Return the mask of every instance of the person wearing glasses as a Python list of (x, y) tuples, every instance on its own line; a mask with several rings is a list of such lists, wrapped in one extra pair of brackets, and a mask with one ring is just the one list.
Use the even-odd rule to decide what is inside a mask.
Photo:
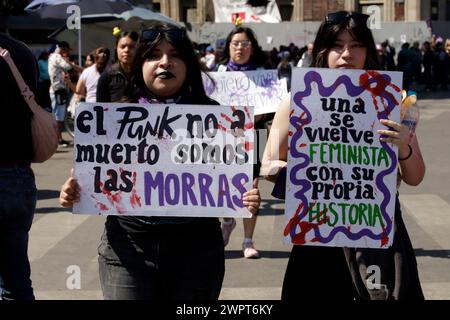
[[(142, 217), (122, 216), (107, 216), (104, 233), (98, 250), (100, 278), (104, 299), (195, 300), (218, 300), (223, 280), (225, 265), (223, 240), (218, 218), (176, 217)], [(147, 104), (149, 109), (153, 103), (164, 103), (218, 105), (207, 97), (203, 87), (202, 76), (203, 69), (194, 51), (193, 46), (184, 29), (164, 24), (156, 24), (153, 28), (142, 31), (130, 71), (131, 77), (125, 92), (124, 102)], [(69, 178), (61, 188), (60, 202), (63, 207), (72, 207), (74, 202), (80, 199), (80, 187), (74, 178)], [(260, 202), (259, 190), (255, 188), (243, 194), (243, 203), (251, 213), (255, 214)]]
[[(216, 71), (220, 72), (233, 71), (248, 71), (262, 69), (267, 61), (267, 58), (259, 45), (253, 30), (247, 27), (239, 26), (229, 33), (227, 37), (222, 57), (220, 58), (216, 67)], [(244, 237), (242, 245), (243, 254), (245, 258), (259, 258), (260, 254), (253, 244), (253, 234), (256, 226), (257, 214), (250, 218), (243, 218), (244, 233)], [(224, 218), (222, 224), (222, 230), (225, 246), (228, 244), (230, 236), (236, 225), (235, 218)], [(258, 129), (265, 129), (265, 123), (271, 119), (270, 115), (257, 115), (255, 118), (255, 128), (258, 134)], [(254, 178), (258, 178), (259, 174), (260, 164), (259, 158), (256, 154), (255, 158), (257, 162), (254, 166)]]
[[(397, 194), (393, 245), (388, 249), (373, 249), (305, 246), (297, 245), (293, 246), (285, 275), (282, 291), (282, 300), (314, 299), (318, 297), (323, 300), (332, 299), (352, 300), (357, 299), (399, 299), (420, 300), (424, 299), (419, 279), (416, 261), (413, 249), (401, 216), (400, 205)], [(341, 11), (329, 14), (319, 28), (314, 44), (311, 67), (339, 69), (358, 69), (375, 70), (379, 69), (375, 44), (371, 31), (367, 26), (367, 15), (351, 12)], [(290, 98), (288, 95), (281, 103), (276, 113), (271, 131), (278, 130), (278, 136), (270, 134), (263, 158), (262, 174), (269, 180), (276, 182), (273, 194), (280, 198), (284, 198), (283, 190), (286, 183), (286, 170), (288, 147), (288, 130), (290, 106)], [(409, 185), (418, 185), (424, 177), (425, 166), (416, 136), (410, 137), (408, 128), (400, 123), (383, 119), (380, 124), (387, 126), (386, 130), (378, 130), (378, 134), (387, 136), (380, 141), (392, 143), (398, 146), (398, 152), (400, 179)], [(377, 265), (381, 271), (379, 287), (369, 288), (365, 281), (370, 275), (365, 272), (370, 265)], [(274, 155), (279, 155), (276, 159)]]

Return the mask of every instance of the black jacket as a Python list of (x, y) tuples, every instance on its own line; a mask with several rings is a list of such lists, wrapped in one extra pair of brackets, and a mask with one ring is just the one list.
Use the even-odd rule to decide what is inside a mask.
[(118, 63), (115, 63), (99, 77), (96, 96), (96, 102), (119, 102), (124, 95), (125, 89), (128, 83), (128, 78), (126, 74), (123, 70)]

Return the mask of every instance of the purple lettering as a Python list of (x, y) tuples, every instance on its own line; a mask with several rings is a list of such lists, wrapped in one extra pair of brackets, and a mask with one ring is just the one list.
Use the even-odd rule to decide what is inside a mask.
[(160, 171), (158, 171), (155, 178), (153, 178), (151, 173), (149, 172), (144, 172), (144, 187), (145, 201), (146, 205), (151, 205), (151, 189), (157, 189), (159, 194), (159, 205), (162, 206), (164, 205), (164, 186), (163, 173)]
[[(170, 205), (176, 205), (179, 203), (180, 191), (179, 179), (177, 175), (173, 174), (168, 174), (165, 179), (165, 196), (166, 202)], [(171, 197), (171, 190), (173, 190), (173, 197)], [(170, 187), (173, 185), (173, 188)]]
[(199, 188), (201, 199), (201, 206), (207, 206), (206, 201), (206, 197), (208, 198), (210, 205), (210, 206), (215, 207), (215, 205), (213, 197), (209, 189), (211, 185), (213, 180), (210, 176), (206, 174), (200, 173), (199, 176)]
[(182, 188), (183, 192), (182, 197), (183, 205), (188, 205), (188, 195), (192, 205), (197, 206), (198, 202), (192, 189), (195, 182), (195, 179), (193, 175), (189, 173), (182, 173), (181, 177), (182, 183)]
[[(242, 197), (243, 193), (247, 191), (244, 185), (250, 181), (249, 177), (244, 173), (240, 173), (238, 174), (237, 174), (233, 177), (232, 182), (233, 186), (240, 192), (240, 197), (239, 197), (235, 195), (233, 197), (233, 201), (235, 205), (241, 208), (244, 207)], [(240, 181), (244, 180), (244, 182), (243, 183)]]
[(227, 207), (232, 209), (235, 210), (235, 209), (232, 202), (230, 194), (230, 190), (227, 177), (224, 173), (219, 176), (219, 189), (218, 202), (217, 206), (219, 207), (223, 207), (223, 198), (225, 195), (227, 202)]

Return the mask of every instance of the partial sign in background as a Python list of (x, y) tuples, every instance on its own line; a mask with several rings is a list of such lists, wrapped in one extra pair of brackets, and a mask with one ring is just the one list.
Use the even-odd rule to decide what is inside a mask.
[(73, 213), (85, 214), (175, 216), (226, 217), (249, 217), (250, 213), (242, 204), (242, 194), (252, 188), (253, 148), (253, 107), (206, 106), (192, 105), (152, 105), (97, 103), (93, 104), (83, 103), (76, 109), (76, 126), (74, 146), (74, 175), (81, 188), (81, 202), (74, 204)]
[(276, 111), (279, 104), (287, 93), (287, 88), (286, 79), (278, 79), (277, 70), (257, 70), (253, 71), (216, 72), (208, 73), (214, 79), (215, 85), (208, 77), (203, 76), (205, 90), (208, 96), (217, 101), (222, 105), (243, 105), (255, 107), (255, 115), (274, 112)]
[(401, 97), (402, 74), (398, 72), (297, 68), (293, 70), (289, 136), (289, 145), (285, 216), (286, 224), (284, 232), (285, 242), (302, 245), (352, 247), (385, 248), (391, 246), (393, 239), (393, 223), (395, 207), (397, 172), (397, 147), (388, 143), (380, 143), (377, 130), (384, 128), (378, 120), (386, 118), (399, 122)]

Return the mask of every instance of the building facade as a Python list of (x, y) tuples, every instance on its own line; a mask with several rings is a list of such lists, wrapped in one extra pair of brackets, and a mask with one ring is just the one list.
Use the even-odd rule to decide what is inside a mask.
[[(296, 22), (307, 21), (318, 21), (322, 20), (326, 13), (339, 10), (343, 10), (373, 13), (375, 9), (383, 22), (391, 22), (398, 21), (413, 22), (429, 20), (440, 21), (450, 21), (450, 0), (276, 0), (283, 21), (292, 21)], [(212, 0), (152, 0), (154, 11), (159, 11), (177, 21), (195, 23), (214, 22), (214, 13)]]

